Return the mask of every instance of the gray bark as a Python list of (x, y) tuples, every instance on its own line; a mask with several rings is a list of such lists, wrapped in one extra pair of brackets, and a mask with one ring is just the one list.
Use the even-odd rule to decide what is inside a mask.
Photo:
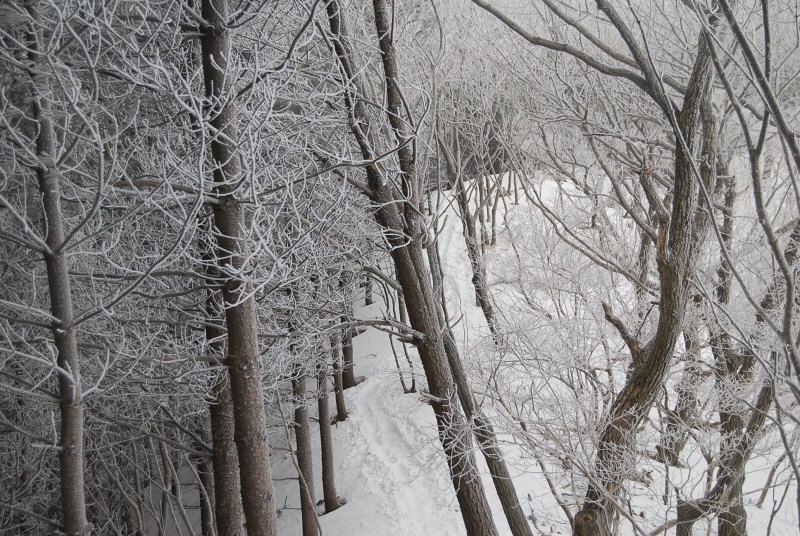
[(320, 436), (323, 495), (326, 514), (335, 510), (339, 507), (335, 484), (335, 478), (332, 435), (331, 428), (327, 375), (327, 366), (320, 366), (317, 373), (319, 395), (318, 396), (318, 416)]
[(306, 403), (306, 388), (305, 377), (301, 369), (297, 366), (292, 382), (292, 391), (295, 406), (294, 417), (294, 426), (297, 460), (300, 472), (298, 476), (303, 536), (317, 536), (319, 533), (316, 516), (316, 504), (314, 484), (313, 463), (311, 448), (309, 415)]
[[(235, 423), (235, 440), (239, 461), (242, 504), (248, 533), (266, 536), (273, 536), (277, 533), (274, 499), (269, 460), (269, 451), (257, 341), (255, 305), (247, 282), (231, 276), (223, 285), (223, 294), (227, 332), (227, 358)], [(218, 202), (214, 206), (214, 221), (217, 230), (218, 264), (235, 273), (241, 271), (248, 256), (246, 240), (242, 233), (245, 218), (244, 207), (236, 197), (235, 186), (242, 172), (236, 150), (238, 134), (233, 126), (235, 111), (227, 93), (229, 78), (227, 68), (231, 48), (230, 31), (227, 27), (229, 5), (227, 0), (202, 0), (202, 14), (207, 24), (201, 39), (206, 96), (216, 103), (211, 115), (211, 147), (214, 163), (215, 194)]]
[[(89, 533), (84, 486), (83, 433), (84, 424), (81, 376), (68, 261), (66, 255), (64, 222), (62, 213), (59, 174), (55, 167), (56, 143), (49, 102), (41, 96), (35, 80), (32, 80), (32, 115), (38, 126), (36, 149), (38, 160), (36, 172), (46, 224), (45, 239), (48, 249), (44, 253), (50, 299), (51, 314), (56, 320), (52, 327), (53, 338), (57, 353), (56, 361), (60, 371), (58, 377), (60, 408), (59, 462), (61, 501), (64, 533), (68, 536), (82, 536)], [(38, 52), (38, 44), (42, 38), (39, 28), (31, 28), (29, 35), (29, 59), (37, 65), (43, 63), (43, 58)], [(34, 7), (28, 7), (32, 19), (38, 23), (40, 19)]]

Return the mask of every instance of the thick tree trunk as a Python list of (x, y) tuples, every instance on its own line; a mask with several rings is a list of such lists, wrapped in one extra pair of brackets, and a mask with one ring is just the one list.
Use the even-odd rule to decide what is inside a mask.
[(323, 495), (326, 513), (332, 512), (339, 507), (335, 484), (334, 460), (333, 455), (333, 444), (331, 428), (327, 375), (327, 366), (321, 365), (318, 370), (318, 418), (320, 434), (321, 459), (323, 491)]
[[(678, 116), (677, 135), (682, 137), (686, 145), (677, 142), (672, 210), (668, 222), (664, 216), (659, 226), (659, 239), (656, 247), (661, 286), (660, 314), (655, 336), (648, 344), (642, 345), (623, 335), (631, 350), (633, 361), (626, 383), (612, 405), (609, 420), (601, 435), (595, 465), (600, 485), (589, 484), (584, 509), (606, 511), (613, 507), (609, 497), (616, 497), (630, 467), (626, 467), (626, 449), (634, 439), (636, 428), (652, 406), (662, 389), (682, 326), (687, 304), (689, 279), (692, 273), (695, 254), (707, 228), (706, 215), (699, 208), (699, 179), (695, 177), (692, 161), (702, 140), (704, 169), (713, 175), (716, 150), (713, 124), (702, 131), (706, 138), (700, 139), (701, 109), (707, 101), (713, 76), (711, 60), (704, 32), (699, 38), (698, 54), (684, 99), (684, 105)], [(704, 176), (712, 182), (705, 187), (713, 192), (713, 177)], [(607, 308), (607, 318), (611, 318)]]
[(304, 373), (297, 366), (292, 381), (292, 391), (295, 405), (294, 418), (294, 428), (296, 443), (296, 454), (300, 472), (298, 476), (302, 518), (303, 536), (318, 536), (319, 532), (316, 517), (316, 505), (309, 418), (306, 402), (306, 383)]
[[(44, 252), (44, 257), (48, 280), (51, 313), (55, 321), (52, 327), (53, 339), (57, 354), (56, 361), (60, 371), (58, 377), (60, 409), (59, 459), (61, 502), (64, 533), (68, 536), (83, 536), (89, 533), (84, 487), (83, 432), (83, 405), (81, 376), (70, 281), (68, 260), (64, 248), (65, 235), (61, 204), (59, 176), (55, 168), (56, 142), (49, 103), (41, 97), (35, 79), (32, 83), (33, 93), (32, 105), (33, 119), (38, 123), (38, 135), (36, 139), (36, 152), (38, 159), (36, 170), (46, 228), (46, 242), (48, 250)], [(39, 28), (33, 28), (29, 36), (30, 46), (29, 59), (36, 64), (42, 64), (42, 58), (37, 51), (41, 36)], [(29, 7), (31, 17), (38, 23), (40, 18), (33, 8)]]
[[(269, 462), (269, 453), (257, 340), (255, 306), (248, 283), (234, 275), (227, 280), (223, 288), (227, 334), (227, 359), (235, 422), (235, 438), (239, 461), (242, 502), (248, 533), (266, 536), (273, 536), (277, 533), (273, 491)], [(217, 229), (218, 263), (223, 272), (237, 274), (241, 272), (248, 256), (245, 238), (242, 234), (245, 224), (244, 206), (236, 199), (235, 191), (242, 172), (236, 150), (238, 135), (233, 125), (235, 110), (229, 99), (227, 84), (230, 78), (227, 67), (231, 47), (228, 26), (228, 0), (202, 0), (202, 14), (208, 26), (204, 28), (201, 40), (206, 97), (212, 101), (210, 138), (214, 167), (215, 193), (218, 201), (214, 206), (214, 221)]]

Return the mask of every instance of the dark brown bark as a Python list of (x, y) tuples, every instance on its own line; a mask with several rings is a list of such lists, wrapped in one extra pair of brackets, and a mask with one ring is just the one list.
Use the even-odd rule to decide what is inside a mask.
[(575, 515), (572, 536), (601, 536), (604, 534), (601, 531), (602, 522), (598, 522), (598, 512), (589, 510), (581, 510)]
[(336, 416), (336, 422), (342, 422), (346, 420), (348, 415), (344, 395), (344, 385), (342, 373), (342, 367), (339, 349), (339, 340), (335, 337), (331, 337), (334, 385), (336, 408), (337, 411)]
[(320, 434), (321, 459), (323, 491), (323, 496), (326, 514), (335, 510), (339, 507), (335, 484), (333, 449), (333, 444), (329, 406), (329, 398), (326, 366), (320, 366), (318, 370), (318, 418)]
[[(60, 406), (59, 467), (63, 531), (68, 536), (83, 536), (89, 532), (86, 510), (84, 483), (83, 437), (84, 427), (82, 386), (68, 262), (64, 243), (66, 238), (62, 213), (59, 174), (55, 168), (56, 142), (49, 103), (40, 95), (36, 80), (32, 80), (32, 115), (37, 124), (36, 153), (38, 160), (36, 172), (42, 203), (42, 210), (46, 224), (45, 239), (48, 249), (44, 253), (51, 313), (55, 321), (52, 327), (53, 339), (57, 354), (56, 361), (59, 368), (58, 383)], [(37, 51), (42, 37), (40, 28), (31, 28), (29, 32), (29, 59), (36, 64), (42, 64), (42, 57)], [(37, 25), (40, 21), (34, 7), (29, 7), (29, 13)], [(44, 66), (40, 72), (47, 72)]]
[[(276, 515), (269, 461), (269, 453), (257, 340), (255, 305), (247, 282), (232, 275), (224, 284), (223, 291), (227, 332), (227, 359), (235, 422), (235, 439), (239, 461), (242, 504), (248, 533), (269, 536), (276, 535)], [(229, 101), (227, 64), (230, 53), (230, 31), (227, 27), (229, 5), (227, 0), (202, 0), (202, 14), (208, 26), (203, 29), (201, 41), (206, 96), (214, 105), (211, 114), (209, 134), (214, 165), (214, 192), (218, 201), (214, 206), (218, 265), (226, 267), (227, 273), (238, 273), (243, 269), (247, 253), (247, 245), (241, 230), (246, 227), (244, 207), (236, 197), (236, 190), (242, 171), (236, 149), (238, 134), (233, 125), (235, 114), (234, 105)]]
[(316, 517), (316, 504), (314, 484), (313, 463), (310, 434), (310, 425), (306, 399), (306, 385), (304, 373), (297, 366), (292, 382), (292, 391), (295, 405), (294, 418), (294, 428), (296, 444), (296, 455), (300, 473), (298, 477), (302, 520), (303, 536), (318, 536), (319, 532)]

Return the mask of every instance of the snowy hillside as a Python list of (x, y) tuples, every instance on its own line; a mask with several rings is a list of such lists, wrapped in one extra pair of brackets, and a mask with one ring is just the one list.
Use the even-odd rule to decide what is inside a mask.
[[(371, 328), (354, 339), (356, 374), (366, 379), (356, 387), (345, 391), (350, 417), (334, 427), (337, 494), (348, 502), (336, 511), (318, 518), (323, 534), (334, 536), (418, 535), (447, 536), (464, 534), (464, 527), (437, 437), (433, 412), (420, 393), (403, 394), (388, 335)], [(439, 246), (445, 275), (450, 317), (460, 320), (454, 328), (466, 363), (475, 377), (485, 366), (479, 360), (489, 347), (487, 326), (479, 308), (474, 303), (470, 269), (459, 219), (451, 208), (444, 216)], [(552, 494), (536, 460), (522, 452), (510, 434), (499, 436), (513, 474), (520, 501), (536, 535), (570, 534), (569, 523)], [(749, 465), (745, 500), (751, 534), (796, 535), (797, 510), (782, 504), (794, 500), (795, 487), (772, 489), (760, 509), (755, 505), (771, 466), (755, 456)], [(296, 470), (287, 451), (273, 453), (273, 467), (281, 533), (298, 535), (301, 530)], [(644, 527), (655, 528), (675, 517), (673, 512), (665, 507), (661, 496), (665, 483), (657, 478), (649, 483), (633, 483), (634, 497), (629, 515)], [(583, 489), (575, 489), (574, 477), (561, 467), (557, 459), (550, 458), (546, 466), (563, 497), (575, 513), (581, 506)], [(511, 535), (482, 456), (476, 449), (476, 457), (498, 529), (502, 535)], [(378, 302), (370, 307), (356, 307), (356, 317), (363, 319), (382, 318), (382, 306)], [(525, 202), (511, 208), (508, 220), (514, 225), (516, 212), (526, 213), (531, 209)], [(415, 361), (418, 388), (425, 383), (413, 347), (408, 349)], [(691, 480), (689, 472), (679, 469), (671, 472), (673, 481)], [(557, 187), (553, 182), (543, 184), (544, 198), (551, 199)], [(705, 524), (700, 520), (695, 529), (715, 533), (715, 523)], [(319, 459), (317, 430), (313, 425), (315, 460)], [(658, 464), (651, 459), (639, 470), (650, 472)], [(286, 448), (285, 437), (274, 437), (275, 446)], [(508, 246), (502, 233), (496, 253)], [(319, 470), (315, 466), (316, 489), (321, 489)], [(623, 534), (634, 534), (629, 525), (623, 523)], [(507, 295), (499, 284), (495, 298)], [(770, 522), (773, 506), (781, 512)], [(491, 410), (491, 400), (483, 399), (486, 409)], [(487, 252), (490, 266), (495, 249)], [(409, 371), (400, 357), (404, 373)]]

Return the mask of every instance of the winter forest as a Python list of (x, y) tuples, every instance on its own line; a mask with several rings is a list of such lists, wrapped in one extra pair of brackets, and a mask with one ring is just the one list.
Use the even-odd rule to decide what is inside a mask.
[(12, 535), (263, 536), (518, 536), (797, 535), (800, 530), (800, 155), (800, 6), (793, 0), (200, 0), (0, 0), (0, 533)]

